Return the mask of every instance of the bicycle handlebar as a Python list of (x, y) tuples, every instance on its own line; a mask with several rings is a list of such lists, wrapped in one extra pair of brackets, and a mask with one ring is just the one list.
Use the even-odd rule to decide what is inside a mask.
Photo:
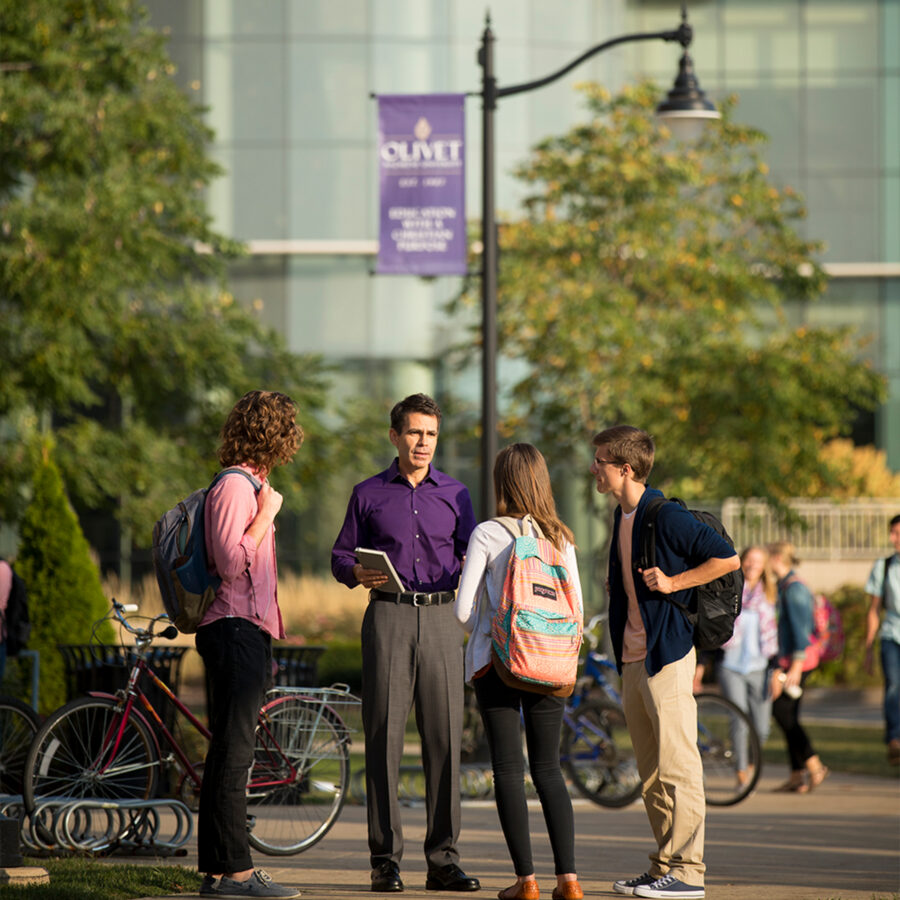
[(124, 615), (125, 612), (135, 612), (139, 608), (134, 604), (121, 604), (112, 597), (111, 602), (114, 614), (125, 629), (137, 637), (161, 637), (168, 640), (174, 639), (178, 633), (177, 628), (170, 623), (161, 631), (157, 633), (154, 632), (154, 625), (161, 620), (170, 621), (166, 612), (151, 618), (146, 629), (133, 626)]

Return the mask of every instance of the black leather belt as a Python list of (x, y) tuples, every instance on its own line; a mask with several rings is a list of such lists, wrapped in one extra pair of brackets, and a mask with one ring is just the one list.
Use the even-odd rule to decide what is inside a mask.
[(398, 604), (402, 603), (414, 606), (433, 606), (442, 605), (453, 601), (455, 594), (451, 591), (446, 591), (429, 593), (411, 592), (403, 592), (399, 593), (387, 592), (372, 588), (370, 592), (370, 599), (391, 602)]

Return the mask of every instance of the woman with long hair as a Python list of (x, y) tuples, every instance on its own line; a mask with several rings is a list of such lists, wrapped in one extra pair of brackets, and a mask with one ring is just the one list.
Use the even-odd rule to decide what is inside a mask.
[(803, 686), (809, 674), (819, 662), (810, 649), (814, 625), (814, 598), (809, 588), (796, 575), (794, 570), (798, 562), (794, 546), (786, 541), (768, 546), (771, 568), (778, 580), (778, 666), (774, 671), (771, 683), (773, 716), (785, 735), (791, 768), (789, 779), (778, 790), (797, 793), (805, 793), (817, 787), (830, 772), (816, 753), (806, 732), (799, 720)]
[[(574, 857), (574, 820), (571, 803), (559, 763), (559, 745), (565, 698), (512, 687), (502, 681), (491, 661), (491, 621), (500, 604), (504, 579), (515, 539), (502, 523), (492, 519), (478, 525), (471, 535), (455, 605), (456, 617), (469, 636), (465, 657), (466, 678), (474, 687), (490, 750), (498, 814), (516, 874), (516, 883), (497, 894), (501, 900), (538, 900), (539, 890), (534, 871), (524, 784), (524, 762), (520, 733), (520, 719), (524, 721), (530, 773), (541, 803), (553, 853), (557, 883), (552, 893), (553, 900), (579, 900), (584, 896), (577, 880)], [(527, 532), (545, 538), (562, 553), (582, 604), (572, 531), (558, 518), (547, 466), (542, 454), (531, 444), (517, 443), (502, 449), (496, 459), (493, 474), (497, 516), (516, 518)]]
[[(717, 674), (723, 695), (749, 714), (762, 744), (766, 742), (769, 732), (772, 702), (769, 687), (769, 673), (770, 663), (778, 648), (775, 606), (777, 598), (777, 589), (774, 575), (769, 567), (768, 553), (763, 547), (751, 546), (743, 551), (740, 558), (744, 579), (742, 598), (742, 611), (736, 620), (733, 636), (723, 646)], [(738, 781), (743, 784), (750, 779), (746, 734), (737, 734), (734, 741), (737, 753)]]

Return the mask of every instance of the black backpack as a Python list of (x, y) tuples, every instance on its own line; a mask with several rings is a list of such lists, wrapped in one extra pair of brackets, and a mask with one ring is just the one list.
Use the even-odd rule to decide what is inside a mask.
[[(735, 621), (742, 609), (743, 576), (741, 570), (737, 569), (707, 584), (695, 587), (692, 601), (687, 606), (674, 600), (668, 595), (663, 595), (682, 611), (694, 629), (694, 644), (699, 651), (717, 650), (733, 635)], [(643, 515), (640, 556), (640, 563), (642, 570), (656, 566), (656, 522), (659, 510), (666, 502), (674, 502), (686, 509), (686, 504), (678, 498), (666, 498), (653, 497), (648, 503)], [(688, 510), (696, 519), (712, 528), (733, 548), (734, 544), (720, 520), (710, 512), (699, 510)]]
[(27, 646), (31, 631), (31, 624), (28, 606), (27, 591), (24, 580), (12, 569), (12, 583), (6, 609), (3, 615), (5, 627), (7, 656), (11, 657), (16, 656)]

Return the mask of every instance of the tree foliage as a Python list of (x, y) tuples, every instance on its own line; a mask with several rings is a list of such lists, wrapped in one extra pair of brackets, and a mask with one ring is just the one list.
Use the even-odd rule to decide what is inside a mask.
[(93, 634), (93, 624), (109, 612), (109, 605), (104, 595), (97, 566), (91, 557), (89, 547), (66, 495), (59, 471), (45, 446), (33, 477), (34, 495), (21, 521), (21, 541), (15, 567), (27, 585), (32, 626), (29, 648), (39, 651), (40, 667), (40, 711), (46, 715), (67, 700), (63, 660), (57, 648), (57, 644), (88, 644), (92, 638), (109, 644), (114, 636), (113, 627), (106, 622)]
[[(592, 433), (613, 423), (630, 422), (650, 430), (661, 448), (653, 481), (691, 497), (757, 496), (779, 501), (817, 485), (832, 486), (837, 475), (820, 452), (824, 441), (846, 432), (857, 410), (873, 408), (883, 395), (883, 381), (861, 359), (859, 342), (848, 329), (791, 327), (787, 311), (792, 302), (812, 300), (823, 292), (827, 278), (813, 256), (821, 248), (796, 231), (806, 211), (792, 189), (773, 184), (762, 156), (763, 134), (733, 121), (734, 101), (725, 104), (722, 117), (694, 147), (678, 143), (653, 115), (659, 93), (644, 83), (613, 98), (594, 84), (585, 88), (591, 121), (542, 142), (516, 172), (528, 189), (523, 215), (503, 223), (500, 230), (499, 330), (501, 354), (527, 364), (513, 387), (504, 429), (536, 441), (555, 464), (577, 463), (582, 469)], [(461, 303), (476, 303), (474, 291), (465, 291)]]
[(814, 482), (810, 485), (809, 498), (822, 497), (828, 493), (836, 500), (850, 500), (856, 498), (900, 498), (900, 473), (894, 473), (888, 466), (886, 452), (871, 446), (856, 447), (849, 439), (836, 439), (829, 442), (822, 451), (826, 461), (837, 474), (838, 484), (837, 488)]
[(242, 248), (212, 230), (203, 192), (220, 170), (206, 153), (211, 137), (199, 109), (178, 89), (162, 36), (147, 26), (145, 13), (134, 0), (0, 0), (0, 274), (0, 515), (15, 521), (28, 499), (27, 480), (47, 431), (53, 431), (58, 463), (75, 506), (109, 512), (134, 529), (136, 542), (147, 546), (153, 520), (214, 471), (217, 437), (228, 408), (246, 390), (262, 387), (287, 391), (299, 401), (301, 422), (313, 441), (278, 482), (296, 507), (300, 498), (288, 482), (317, 484), (311, 473), (329, 455), (325, 433), (315, 416), (323, 403), (325, 375), (320, 361), (290, 354), (281, 339), (224, 288), (225, 266)]

